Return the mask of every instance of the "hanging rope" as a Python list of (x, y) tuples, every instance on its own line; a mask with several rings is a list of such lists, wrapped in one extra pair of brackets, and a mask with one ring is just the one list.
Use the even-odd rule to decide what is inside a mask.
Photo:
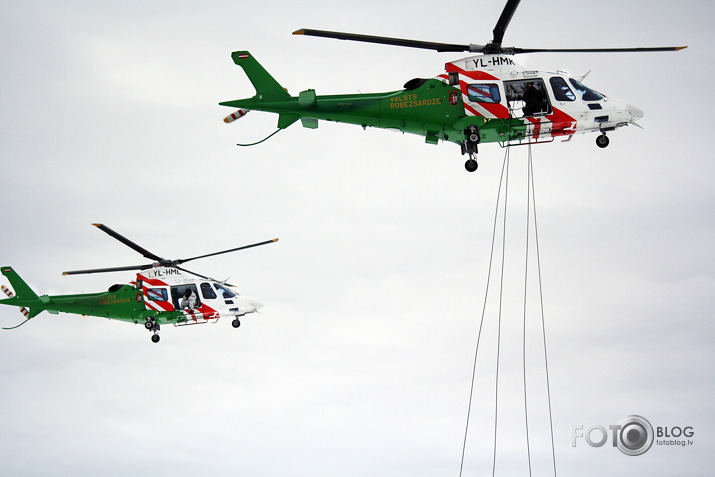
[(534, 228), (535, 244), (540, 305), (543, 343), (544, 359), (546, 380), (550, 430), (552, 457), (554, 477), (556, 477), (556, 465), (554, 440), (552, 411), (550, 387), (546, 337), (544, 312), (543, 295), (542, 279), (540, 261), (540, 256), (538, 236), (538, 228), (537, 221), (533, 172), (533, 167), (531, 151), (531, 144), (528, 147), (528, 172), (531, 189), (531, 202), (533, 206)]
[(523, 323), (522, 346), (522, 360), (523, 378), (524, 400), (525, 429), (526, 433), (527, 454), (529, 473), (530, 477), (532, 474), (529, 430), (528, 411), (528, 399), (527, 384), (526, 361), (526, 331), (527, 309), (528, 285), (529, 259), (529, 242), (531, 217), (532, 195), (531, 152), (531, 143), (528, 146), (528, 164), (527, 187), (527, 206), (526, 223), (525, 258), (524, 288), (523, 307)]
[(485, 294), (476, 344), (472, 372), (467, 416), (464, 435), (459, 476), (462, 476), (464, 463), (471, 411), (473, 401), (474, 385), (475, 380), (477, 359), (481, 335), (486, 311), (487, 299), (490, 285), (496, 239), (496, 233), (498, 220), (499, 206), (501, 193), (509, 156), (509, 149), (507, 148), (505, 154), (499, 184), (495, 210), (489, 262)]
[[(529, 433), (528, 412), (526, 361), (526, 332), (528, 275), (529, 253), (529, 238), (531, 210), (531, 176), (527, 177), (527, 206), (526, 229), (525, 262), (524, 285), (523, 310), (522, 358), (524, 399), (524, 409), (528, 465), (529, 471), (529, 476), (532, 476), (530, 445)], [(531, 168), (531, 145), (529, 144), (529, 152), (528, 167)]]
[[(459, 476), (463, 474), (467, 440), (473, 402), (477, 360), (486, 311), (486, 306), (491, 282), (497, 231), (500, 214), (500, 202), (503, 194), (502, 249), (497, 330), (497, 345), (495, 385), (494, 434), (492, 461), (492, 477), (495, 475), (497, 448), (498, 427), (500, 354), (505, 264), (509, 169), (509, 154), (510, 148), (506, 148), (501, 174), (495, 210), (489, 263), (484, 300), (475, 349), (470, 389), (467, 417), (464, 434)], [(529, 266), (531, 223), (533, 214), (533, 230), (536, 259), (543, 343), (552, 455), (554, 477), (556, 477), (556, 464), (550, 386), (547, 353), (542, 283), (534, 185), (532, 153), (529, 144), (528, 153), (526, 240), (525, 255), (522, 352), (524, 403), (527, 454), (529, 473), (530, 477), (532, 473), (526, 366), (526, 331)]]
[(245, 144), (237, 144), (237, 146), (246, 147), (256, 145), (261, 143), (265, 141), (270, 138), (281, 130), (281, 128), (279, 128), (271, 134), (259, 141), (253, 143)]
[(497, 445), (498, 417), (498, 392), (500, 361), (501, 325), (502, 317), (503, 289), (505, 262), (506, 238), (506, 229), (508, 193), (509, 165), (509, 149), (507, 149), (506, 161), (505, 185), (502, 236), (502, 257), (500, 283), (498, 315), (498, 331), (497, 348), (496, 365), (495, 388), (494, 435), (493, 457), (492, 470), (492, 477), (494, 477), (495, 473)]

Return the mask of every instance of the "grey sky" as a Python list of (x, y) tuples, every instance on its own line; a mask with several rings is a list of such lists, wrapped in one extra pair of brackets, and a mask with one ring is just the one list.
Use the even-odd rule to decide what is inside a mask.
[[(43, 314), (18, 330), (0, 333), (0, 460), (7, 475), (457, 475), (467, 408), (471, 364), (485, 284), (494, 206), (504, 150), (495, 145), (480, 146), (480, 170), (468, 175), (456, 145), (425, 145), (418, 136), (326, 123), (311, 131), (295, 125), (253, 149), (234, 145), (257, 140), (275, 130), (276, 116), (256, 112), (228, 126), (221, 121), (231, 110), (216, 103), (253, 95), (253, 89), (229, 54), (247, 48), (293, 94), (312, 87), (320, 94), (397, 90), (412, 77), (435, 77), (455, 55), (289, 35), (302, 27), (459, 43), (485, 43), (504, 5), (501, 1), (440, 4), (433, 2), (227, 2), (6, 2), (0, 4), (0, 197), (3, 231), (1, 265), (11, 265), (40, 293), (94, 292), (133, 278), (131, 274), (61, 277), (62, 270), (138, 263), (139, 255), (89, 225), (101, 221), (157, 254), (177, 259), (278, 237), (279, 243), (195, 263), (193, 270), (239, 283), (241, 292), (265, 303), (264, 315), (247, 317), (237, 331), (226, 321), (213, 325), (162, 329), (162, 342), (154, 346), (144, 328), (107, 320)], [(524, 47), (599, 47), (689, 45), (683, 52), (634, 55), (536, 55), (516, 58), (526, 68), (586, 74), (588, 86), (644, 109), (643, 130), (631, 126), (610, 134), (611, 146), (601, 151), (590, 134), (533, 148), (558, 475), (706, 476), (714, 468), (713, 295), (713, 171), (710, 132), (713, 64), (712, 2), (603, 1), (597, 4), (525, 0), (515, 14), (503, 43)], [(526, 474), (520, 365), (526, 148), (513, 148), (507, 256), (497, 475)], [(693, 447), (655, 446), (642, 456), (630, 457), (611, 447), (571, 446), (572, 425), (613, 425), (631, 413), (644, 416), (655, 426), (694, 426)], [(496, 314), (493, 300), (487, 314), (466, 463), (467, 475), (484, 475), (490, 468)], [(549, 475), (550, 465), (537, 334), (530, 334), (534, 475)], [(22, 319), (14, 309), (2, 307), (0, 324), (11, 327)]]

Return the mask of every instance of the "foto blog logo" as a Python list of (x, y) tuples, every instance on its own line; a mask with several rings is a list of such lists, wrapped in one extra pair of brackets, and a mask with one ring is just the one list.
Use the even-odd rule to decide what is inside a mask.
[[(613, 447), (617, 447), (623, 453), (630, 456), (636, 456), (644, 453), (649, 450), (653, 443), (654, 437), (654, 431), (650, 422), (641, 416), (631, 415), (623, 419), (617, 424), (608, 426), (611, 436), (611, 442)], [(575, 447), (578, 439), (583, 439), (592, 447), (600, 447), (606, 444), (609, 439), (609, 433), (604, 426), (598, 425), (588, 427), (584, 431), (584, 425), (573, 426), (572, 446)]]
[(609, 440), (609, 430), (611, 445), (627, 455), (634, 456), (642, 455), (650, 449), (654, 442), (660, 446), (675, 446), (684, 447), (693, 445), (693, 440), (689, 439), (694, 436), (694, 427), (687, 426), (658, 427), (654, 428), (648, 420), (638, 415), (630, 415), (623, 419), (617, 424), (608, 426), (608, 431), (603, 425), (596, 425), (585, 428), (582, 424), (573, 426), (572, 447), (576, 447), (578, 440), (583, 439), (590, 447), (603, 447)]

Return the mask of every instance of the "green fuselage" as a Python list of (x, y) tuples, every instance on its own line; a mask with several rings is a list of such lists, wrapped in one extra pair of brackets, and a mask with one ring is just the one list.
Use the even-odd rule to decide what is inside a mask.
[(9, 305), (28, 308), (33, 316), (43, 311), (47, 311), (51, 313), (57, 313), (61, 312), (81, 315), (101, 317), (134, 322), (143, 321), (146, 310), (141, 292), (130, 285), (122, 285), (117, 287), (113, 287), (112, 291), (96, 293), (51, 296), (45, 295), (34, 297), (16, 297), (0, 300), (0, 304)]
[(459, 88), (439, 79), (414, 79), (408, 82), (403, 90), (381, 93), (329, 95), (319, 96), (311, 89), (300, 92), (298, 96), (292, 96), (246, 51), (232, 52), (233, 61), (243, 69), (257, 91), (253, 97), (218, 103), (222, 105), (245, 110), (263, 111), (279, 114), (278, 129), (286, 128), (300, 119), (304, 127), (318, 128), (318, 120), (323, 120), (369, 127), (392, 129), (425, 137), (427, 143), (436, 144), (441, 140), (462, 144), (466, 138), (465, 129), (471, 126), (479, 128), (482, 142), (501, 142), (524, 137), (525, 126), (522, 120), (514, 118), (486, 119), (482, 116), (470, 115), (465, 112), (462, 92)]
[(435, 144), (440, 140), (461, 144), (464, 140), (464, 129), (472, 124), (479, 127), (482, 142), (499, 142), (524, 137), (524, 123), (517, 118), (488, 120), (480, 116), (469, 116), (465, 114), (460, 90), (437, 79), (428, 79), (416, 88), (390, 92), (347, 95), (330, 95), (316, 96), (313, 90), (304, 91), (299, 96), (281, 100), (264, 100), (259, 95), (249, 98), (219, 103), (224, 106), (275, 113), (279, 114), (278, 128), (286, 128), (301, 118), (305, 127), (317, 128), (317, 119), (369, 127), (398, 130), (407, 133), (424, 136), (427, 143)]
[[(279, 113), (279, 128), (287, 127), (299, 119), (324, 120), (370, 127), (396, 129), (409, 133), (422, 135), (435, 141), (439, 139), (461, 142), (461, 132), (452, 127), (463, 115), (463, 108), (460, 101), (452, 105), (448, 100), (450, 93), (454, 92), (456, 99), (460, 94), (458, 90), (438, 80), (426, 80), (419, 88), (391, 92), (350, 95), (334, 95), (316, 96), (312, 90), (302, 92), (300, 96), (283, 100), (271, 101), (261, 99), (258, 95), (251, 98), (225, 102), (220, 105), (238, 108)], [(304, 122), (305, 127), (311, 127), (310, 122)]]
[(157, 324), (178, 323), (186, 321), (184, 314), (179, 311), (156, 311), (146, 308), (142, 291), (130, 285), (113, 285), (108, 291), (96, 293), (48, 296), (44, 295), (38, 296), (17, 274), (11, 267), (1, 267), (2, 274), (8, 278), (16, 294), (9, 298), (0, 300), (0, 305), (8, 305), (27, 309), (26, 318), (32, 318), (42, 312), (46, 311), (53, 314), (62, 313), (99, 317), (135, 323), (144, 323), (147, 318), (152, 318)]

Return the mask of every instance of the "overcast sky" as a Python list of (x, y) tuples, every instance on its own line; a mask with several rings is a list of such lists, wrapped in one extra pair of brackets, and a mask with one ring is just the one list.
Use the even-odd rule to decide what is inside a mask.
[[(241, 149), (234, 144), (260, 140), (275, 129), (276, 116), (257, 112), (227, 126), (219, 102), (253, 96), (253, 88), (230, 58), (231, 51), (247, 49), (293, 94), (312, 87), (320, 94), (393, 91), (413, 77), (435, 77), (457, 55), (290, 35), (297, 28), (314, 28), (454, 43), (488, 42), (504, 2), (298, 2), (264, 1), (144, 2), (7, 1), (0, 3), (0, 216), (3, 226), (1, 265), (12, 265), (39, 294), (94, 292), (134, 278), (130, 273), (61, 277), (62, 270), (135, 264), (141, 256), (89, 225), (100, 221), (160, 256), (183, 258), (279, 237), (275, 244), (196, 262), (192, 270), (238, 283), (240, 292), (265, 303), (264, 314), (246, 317), (237, 331), (226, 321), (204, 326), (162, 329), (158, 345), (140, 325), (69, 315), (41, 315), (20, 329), (0, 332), (0, 460), (4, 475), (141, 475), (458, 476), (474, 352), (486, 282), (494, 211), (504, 151), (496, 144), (480, 146), (480, 170), (470, 175), (455, 144), (426, 145), (421, 137), (325, 122), (313, 131), (296, 124), (259, 146)], [(683, 52), (606, 55), (530, 55), (516, 60), (530, 69), (588, 74), (585, 84), (644, 110), (643, 129), (631, 127), (612, 132), (608, 149), (597, 149), (593, 133), (533, 148), (557, 475), (707, 476), (714, 467), (714, 221), (712, 130), (715, 5), (708, 1), (526, 2), (518, 7), (503, 42), (520, 47), (613, 47), (689, 45)], [(525, 244), (526, 148), (512, 148), (501, 350), (497, 475), (527, 475), (521, 360)], [(497, 313), (493, 289), (485, 318), (464, 475), (484, 475), (491, 470)], [(613, 425), (633, 413), (660, 427), (693, 427), (692, 447), (655, 445), (642, 456), (631, 457), (610, 446), (572, 445), (573, 426)], [(532, 274), (527, 319), (530, 437), (533, 475), (552, 475), (539, 317)], [(2, 307), (0, 324), (12, 327), (23, 318), (15, 309)]]

